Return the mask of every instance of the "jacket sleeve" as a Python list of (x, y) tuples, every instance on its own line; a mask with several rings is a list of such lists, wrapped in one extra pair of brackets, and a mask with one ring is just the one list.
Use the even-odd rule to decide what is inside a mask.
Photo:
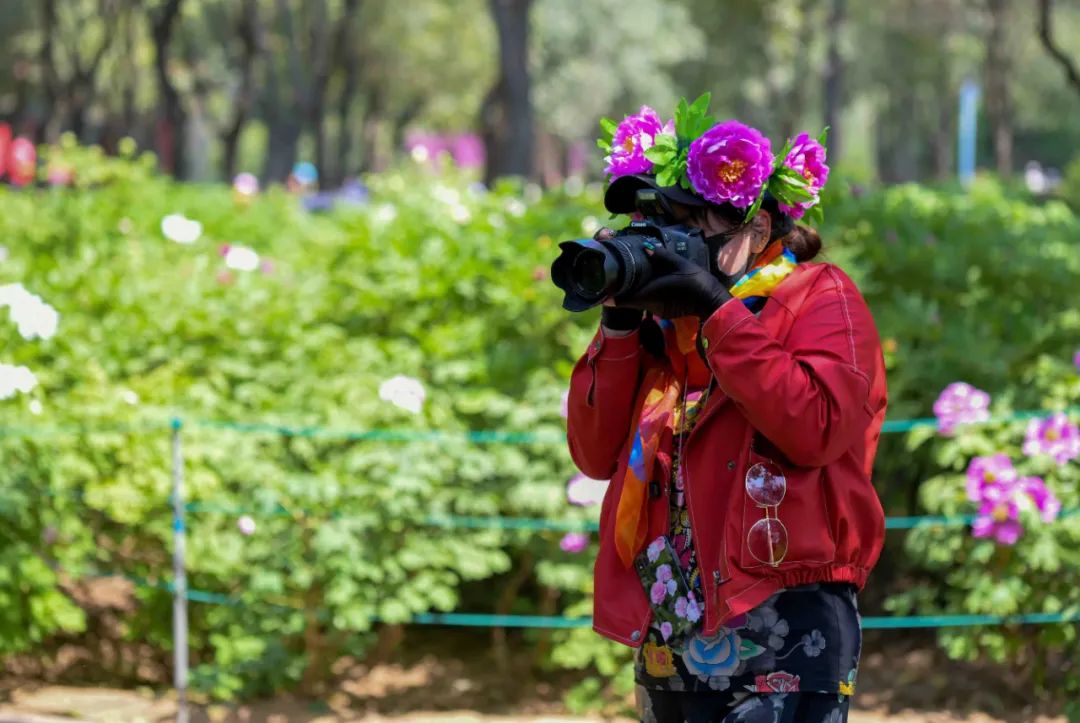
[(835, 267), (826, 266), (807, 294), (782, 345), (738, 299), (727, 302), (704, 323), (701, 335), (705, 356), (720, 386), (736, 403), (750, 423), (796, 465), (813, 467), (824, 466), (837, 459), (864, 434), (876, 412), (885, 404), (882, 381), (874, 379), (881, 354), (879, 338), (870, 311), (852, 282)]
[(572, 459), (583, 473), (595, 479), (608, 479), (615, 473), (620, 452), (629, 435), (634, 403), (638, 388), (642, 354), (638, 331), (625, 336), (607, 338), (599, 328), (588, 350), (578, 361), (572, 373), (568, 403), (568, 443)]

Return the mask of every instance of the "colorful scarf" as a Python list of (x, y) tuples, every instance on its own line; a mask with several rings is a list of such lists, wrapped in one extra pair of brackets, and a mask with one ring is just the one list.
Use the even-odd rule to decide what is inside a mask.
[[(615, 523), (615, 545), (620, 559), (628, 569), (644, 545), (648, 534), (648, 490), (650, 481), (659, 477), (670, 477), (670, 457), (660, 452), (662, 439), (673, 430), (675, 412), (696, 346), (700, 323), (696, 317), (682, 317), (660, 324), (665, 334), (668, 363), (657, 363), (649, 366), (642, 381), (635, 405), (637, 425), (632, 431), (630, 456), (617, 507)], [(793, 254), (777, 241), (766, 249), (748, 272), (728, 290), (749, 308), (771, 295), (777, 286), (795, 270), (797, 262)]]

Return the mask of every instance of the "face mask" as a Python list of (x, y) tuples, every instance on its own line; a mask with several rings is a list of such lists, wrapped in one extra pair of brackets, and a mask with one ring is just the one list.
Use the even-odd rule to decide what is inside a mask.
[(729, 289), (745, 274), (745, 268), (733, 274), (727, 274), (720, 269), (717, 264), (717, 258), (719, 251), (732, 241), (735, 235), (741, 227), (737, 227), (726, 232), (703, 238), (709, 249), (710, 267), (711, 273), (719, 279), (725, 288)]

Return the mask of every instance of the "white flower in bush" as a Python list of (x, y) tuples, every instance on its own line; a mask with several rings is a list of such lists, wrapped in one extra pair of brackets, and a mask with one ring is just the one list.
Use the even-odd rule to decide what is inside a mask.
[(397, 375), (383, 382), (379, 390), (379, 395), (382, 400), (387, 401), (414, 414), (419, 413), (422, 409), (426, 394), (424, 387), (419, 380), (401, 375)]
[(372, 216), (373, 220), (378, 224), (385, 225), (393, 222), (397, 217), (397, 210), (395, 206), (388, 203), (384, 203), (374, 208)]
[(244, 246), (224, 245), (222, 251), (226, 266), (232, 269), (240, 271), (252, 271), (257, 270), (260, 266), (260, 261), (259, 256), (253, 249)]
[(48, 339), (55, 335), (59, 319), (58, 312), (38, 296), (27, 291), (21, 284), (16, 283), (0, 286), (0, 307), (8, 306), (11, 320), (18, 326), (19, 333), (24, 339), (31, 340), (37, 338)]
[(505, 204), (505, 208), (508, 214), (516, 218), (519, 218), (525, 215), (527, 208), (526, 204), (520, 200), (515, 198), (510, 198)]
[(42, 414), (43, 410), (43, 406), (40, 400), (35, 399), (30, 401), (29, 405), (28, 405), (30, 413), (36, 416)]
[(256, 522), (249, 516), (246, 515), (241, 517), (237, 521), (237, 526), (239, 530), (243, 535), (248, 536), (252, 535), (256, 531), (257, 527)]
[(171, 214), (164, 217), (161, 222), (161, 231), (166, 238), (180, 244), (192, 244), (202, 236), (202, 223), (187, 218), (181, 214)]
[(129, 389), (122, 391), (121, 398), (125, 403), (133, 406), (138, 404), (140, 400), (138, 394), (134, 391)]
[(0, 263), (5, 262), (9, 257), (9, 252), (7, 247), (0, 245)]
[(569, 503), (581, 506), (591, 506), (601, 503), (609, 484), (609, 480), (599, 480), (591, 478), (583, 474), (578, 474), (567, 483), (566, 492)]
[(0, 363), (0, 400), (14, 397), (16, 393), (27, 393), (31, 391), (37, 386), (38, 382), (36, 375), (28, 368), (24, 366), (17, 366)]

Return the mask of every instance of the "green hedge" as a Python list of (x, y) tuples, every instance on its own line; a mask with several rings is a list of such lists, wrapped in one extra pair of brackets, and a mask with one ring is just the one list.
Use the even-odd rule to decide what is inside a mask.
[[(410, 168), (369, 178), (371, 203), (312, 215), (282, 190), (272, 189), (249, 202), (218, 186), (181, 185), (151, 173), (152, 159), (111, 159), (71, 146), (52, 150), (79, 168), (78, 188), (0, 190), (0, 238), (10, 254), (0, 265), (0, 284), (18, 281), (60, 310), (60, 330), (53, 339), (24, 341), (0, 313), (0, 362), (28, 365), (41, 379), (37, 390), (0, 403), (0, 426), (39, 426), (47, 434), (0, 437), (0, 653), (47, 650), (60, 634), (77, 634), (88, 624), (73, 589), (87, 576), (117, 573), (151, 581), (168, 580), (170, 550), (168, 418), (244, 420), (357, 429), (485, 429), (562, 435), (560, 400), (573, 362), (593, 331), (597, 314), (570, 315), (546, 275), (558, 239), (584, 235), (604, 221), (598, 188), (548, 192), (509, 184), (489, 192), (476, 190), (465, 177)], [(319, 690), (340, 654), (361, 655), (373, 642), (372, 616), (391, 623), (423, 611), (588, 614), (592, 549), (576, 555), (559, 549), (560, 532), (444, 529), (423, 524), (431, 514), (528, 516), (586, 520), (596, 513), (567, 505), (564, 485), (575, 470), (561, 445), (361, 441), (188, 427), (184, 432), (189, 498), (205, 506), (189, 519), (190, 586), (233, 596), (238, 605), (194, 605), (192, 615), (193, 684), (216, 697), (247, 696), (285, 689)], [(1030, 381), (1043, 359), (1071, 359), (1080, 320), (1076, 305), (1078, 219), (1060, 203), (1041, 207), (1007, 199), (991, 181), (967, 193), (907, 186), (863, 193), (835, 183), (824, 231), (829, 257), (847, 267), (861, 284), (886, 340), (893, 417), (927, 416), (940, 388), (959, 378), (988, 390), (1004, 405), (1039, 406), (1052, 396)], [(959, 455), (940, 459), (941, 443), (920, 444), (912, 453), (901, 437), (884, 444), (877, 477), (893, 513), (940, 509), (934, 498), (904, 509), (921, 479), (962, 465)], [(626, 653), (578, 629), (553, 634), (552, 663), (613, 674), (625, 664)], [(144, 586), (123, 634), (167, 651), (171, 634), (168, 591)], [(380, 384), (398, 374), (420, 379), (428, 394), (421, 414), (412, 414), (379, 399)], [(228, 270), (220, 252), (224, 244), (249, 246), (272, 264), (269, 272)], [(202, 237), (190, 246), (165, 239), (160, 220), (176, 212), (203, 223)], [(911, 550), (923, 576), (942, 591), (951, 583)], [(589, 701), (603, 686), (592, 678), (575, 691), (573, 702)], [(253, 535), (238, 530), (240, 509), (257, 521)], [(158, 426), (143, 432), (94, 429), (146, 423)], [(910, 610), (935, 610), (931, 596), (911, 601)], [(1000, 574), (1023, 580), (1031, 571), (1014, 565)], [(984, 608), (961, 599), (953, 613)], [(971, 576), (986, 572), (974, 561), (964, 563)], [(1016, 604), (1046, 602), (1034, 593)]]

